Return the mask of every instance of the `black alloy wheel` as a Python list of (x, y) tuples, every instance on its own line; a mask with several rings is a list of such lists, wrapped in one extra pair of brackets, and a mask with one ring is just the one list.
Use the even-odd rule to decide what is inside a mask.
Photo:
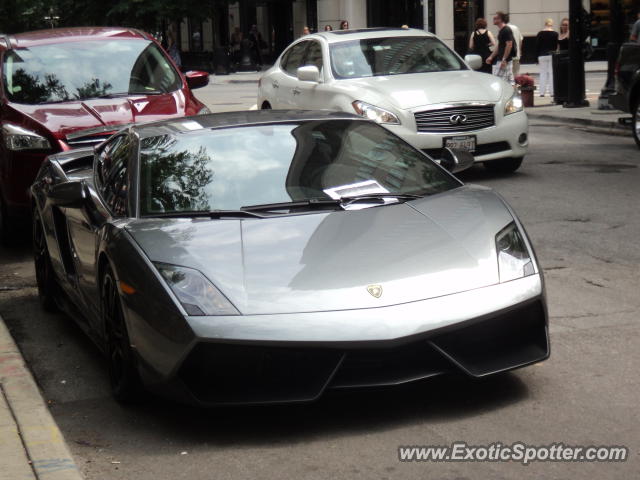
[(39, 298), (42, 306), (47, 312), (58, 312), (58, 307), (56, 301), (56, 297), (60, 293), (49, 255), (40, 214), (36, 208), (34, 208), (32, 217), (33, 221), (32, 232), (34, 263)]
[(133, 351), (132, 351), (122, 308), (120, 296), (115, 277), (109, 266), (102, 278), (101, 287), (101, 314), (105, 330), (106, 348), (109, 375), (112, 392), (115, 399), (122, 403), (129, 403), (141, 401), (144, 390), (139, 376)]

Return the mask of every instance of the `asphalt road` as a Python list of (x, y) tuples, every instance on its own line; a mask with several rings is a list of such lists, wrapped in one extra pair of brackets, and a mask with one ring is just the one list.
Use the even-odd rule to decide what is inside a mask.
[[(106, 480), (272, 478), (285, 479), (320, 478), (493, 479), (587, 478), (634, 479), (640, 470), (640, 418), (638, 414), (640, 351), (640, 250), (637, 243), (640, 236), (640, 155), (631, 138), (600, 135), (555, 125), (534, 124), (531, 129), (532, 149), (519, 173), (501, 178), (476, 167), (462, 175), (465, 181), (491, 186), (507, 198), (519, 214), (534, 242), (546, 279), (550, 313), (552, 356), (547, 362), (484, 381), (473, 381), (463, 378), (439, 378), (404, 388), (333, 395), (311, 405), (207, 410), (193, 409), (157, 400), (136, 407), (121, 407), (109, 396), (105, 366), (95, 348), (65, 316), (45, 314), (38, 305), (28, 246), (0, 251), (0, 311), (23, 352), (86, 479)], [(627, 445), (632, 455), (626, 463), (537, 463), (527, 466), (516, 463), (407, 463), (398, 461), (398, 445), (448, 445), (456, 440), (476, 445), (522, 441), (534, 445)]]

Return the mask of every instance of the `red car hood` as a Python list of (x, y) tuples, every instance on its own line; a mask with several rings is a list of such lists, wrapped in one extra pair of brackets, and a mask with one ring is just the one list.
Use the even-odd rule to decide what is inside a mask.
[(174, 117), (180, 117), (185, 116), (186, 100), (182, 91), (177, 91), (161, 95), (140, 95), (120, 98), (98, 99), (50, 104), (32, 105), (12, 104), (12, 107), (41, 124), (57, 138), (65, 139), (66, 135), (80, 130), (104, 126), (154, 121)]

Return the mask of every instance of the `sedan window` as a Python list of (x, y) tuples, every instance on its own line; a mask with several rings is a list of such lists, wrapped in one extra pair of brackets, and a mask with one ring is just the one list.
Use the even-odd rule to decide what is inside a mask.
[(141, 140), (140, 203), (142, 215), (183, 212), (199, 212), (213, 210), (236, 210), (246, 206), (316, 199), (332, 199), (364, 193), (378, 193), (429, 195), (460, 186), (459, 182), (421, 153), (382, 127), (372, 122), (347, 120), (318, 121), (242, 127), (152, 137)]
[(283, 63), (282, 67), (285, 72), (296, 77), (297, 73), (297, 69), (303, 65), (304, 55), (309, 42), (305, 41), (306, 42), (301, 42), (293, 46), (287, 53), (285, 58), (283, 58)]
[(304, 64), (309, 65), (316, 66), (320, 72), (322, 72), (323, 64), (323, 58), (321, 45), (318, 42), (312, 41), (310, 44), (306, 54), (306, 58)]
[(459, 57), (437, 38), (433, 37), (406, 37), (387, 37), (336, 43), (330, 46), (330, 55), (333, 74), (335, 78), (340, 79), (443, 71), (466, 70), (466, 66)]

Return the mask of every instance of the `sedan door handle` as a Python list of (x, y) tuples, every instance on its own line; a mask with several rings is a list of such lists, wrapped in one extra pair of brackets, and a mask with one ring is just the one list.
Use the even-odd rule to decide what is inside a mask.
[(292, 92), (294, 96), (295, 95), (299, 95), (301, 92), (299, 88), (297, 87), (295, 87)]

